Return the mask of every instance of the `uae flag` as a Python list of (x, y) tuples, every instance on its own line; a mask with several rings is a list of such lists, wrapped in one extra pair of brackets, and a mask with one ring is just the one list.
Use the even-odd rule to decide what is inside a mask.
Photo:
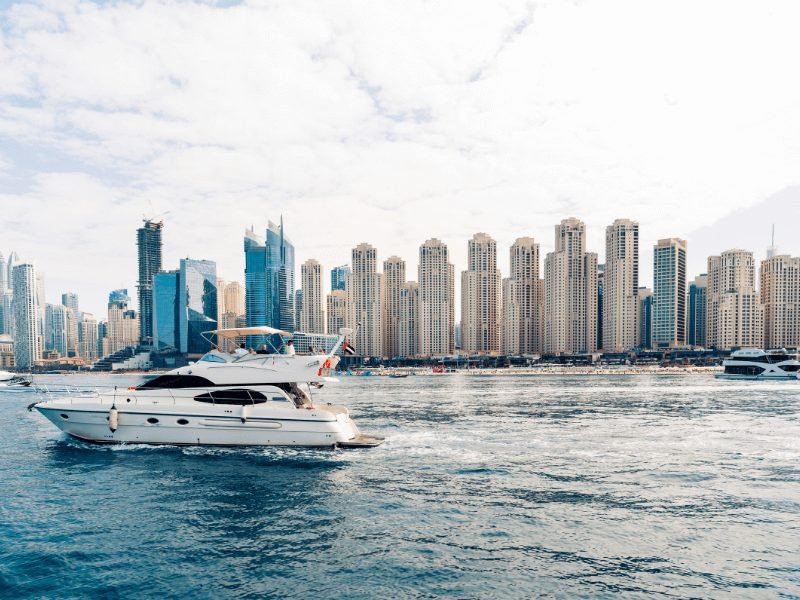
[(356, 354), (356, 352), (352, 345), (351, 345), (345, 340), (343, 344), (342, 350), (344, 354), (351, 355), (351, 356)]

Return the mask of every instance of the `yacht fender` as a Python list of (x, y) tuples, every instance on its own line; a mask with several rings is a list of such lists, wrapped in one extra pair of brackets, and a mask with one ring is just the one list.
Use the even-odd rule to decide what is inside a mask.
[(113, 405), (109, 412), (109, 428), (112, 433), (116, 431), (118, 427), (119, 421), (119, 413), (117, 408)]
[(242, 423), (246, 423), (247, 419), (247, 408), (249, 408), (245, 405), (243, 405), (241, 410), (241, 414), (240, 419)]

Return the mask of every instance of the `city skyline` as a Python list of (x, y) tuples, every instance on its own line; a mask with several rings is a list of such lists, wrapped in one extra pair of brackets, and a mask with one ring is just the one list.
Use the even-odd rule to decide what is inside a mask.
[[(46, 303), (60, 304), (62, 293), (75, 293), (81, 298), (81, 310), (100, 316), (105, 314), (107, 295), (111, 289), (127, 288), (134, 305), (138, 309), (136, 258), (136, 233), (129, 224), (119, 224), (128, 238), (128, 263), (115, 266), (106, 285), (97, 278), (86, 278), (91, 274), (92, 262), (73, 256), (70, 262), (71, 271), (81, 273), (73, 278), (51, 270), (47, 264), (57, 264), (56, 259), (46, 262), (36, 255), (18, 247), (0, 249), (3, 255), (34, 264), (39, 276), (47, 276)], [(182, 241), (173, 239), (174, 233), (167, 217), (164, 224), (163, 244), (165, 249), (163, 255), (164, 264), (177, 264), (182, 258), (201, 258), (216, 261), (219, 277), (227, 282), (234, 281), (245, 284), (245, 267), (241, 249), (242, 234), (250, 230), (250, 225), (238, 229), (234, 240), (225, 245), (234, 249), (229, 254), (219, 257), (201, 249), (197, 255), (175, 249)], [(687, 269), (687, 282), (707, 272), (707, 260), (709, 256), (740, 247), (752, 252), (757, 266), (766, 258), (771, 241), (772, 224), (763, 230), (764, 243), (760, 246), (749, 247), (732, 238), (734, 227), (719, 238), (731, 242), (726, 246), (721, 242), (711, 243), (705, 238), (696, 240), (694, 246), (688, 238)], [(340, 266), (350, 266), (352, 248), (359, 243), (368, 243), (376, 247), (380, 266), (386, 258), (395, 255), (406, 261), (410, 272), (417, 273), (419, 246), (428, 236), (409, 243), (412, 250), (408, 256), (391, 251), (391, 247), (362, 240), (342, 241), (338, 244), (345, 249), (346, 256), (341, 258), (337, 249), (336, 259), (311, 255), (308, 250), (296, 243), (296, 265), (295, 288), (300, 289), (300, 265), (307, 260), (317, 260), (328, 274)], [(455, 240), (442, 240), (448, 246), (450, 257), (462, 256), (461, 263), (451, 257), (460, 283), (460, 274), (467, 266), (467, 242), (475, 233), (486, 232), (496, 241), (500, 257), (505, 257), (508, 250), (518, 237), (532, 237), (541, 247), (540, 270), (544, 273), (544, 257), (553, 250), (552, 227), (564, 218), (576, 218), (585, 223), (578, 215), (563, 216), (548, 227), (537, 227), (535, 235), (521, 230), (505, 245), (487, 229), (479, 228)], [(660, 237), (649, 238), (640, 232), (639, 280), (640, 286), (653, 287), (653, 247)], [(586, 223), (587, 251), (598, 254), (598, 264), (606, 264), (606, 229), (615, 219), (636, 219), (635, 215), (618, 216), (594, 230)], [(800, 256), (800, 239), (792, 235), (792, 228), (782, 219), (775, 223), (777, 255)], [(456, 322), (461, 322), (460, 284), (456, 289)], [(504, 278), (509, 276), (508, 260), (498, 260), (498, 268)], [(323, 297), (331, 292), (331, 280), (326, 276), (321, 283)], [(280, 228), (265, 217), (263, 227), (256, 225), (256, 232), (274, 227), (279, 232)], [(696, 255), (708, 247), (718, 248), (715, 252), (701, 256)], [(239, 262), (241, 267), (225, 270), (220, 266)], [(723, 221), (736, 218), (748, 220), (744, 214), (725, 217)], [(796, 210), (800, 219), (800, 188), (798, 188), (798, 203)], [(121, 232), (116, 238), (120, 247), (124, 239)], [(294, 224), (291, 228), (293, 241), (296, 237)], [(745, 237), (752, 240), (756, 232), (750, 231), (750, 235)], [(187, 246), (191, 245), (188, 238), (183, 240)], [(142, 220), (134, 219), (139, 228)], [(597, 240), (594, 246), (589, 240)], [(282, 217), (279, 213), (271, 218)]]
[[(454, 345), (455, 272), (446, 244), (434, 238), (419, 246), (418, 282), (407, 279), (405, 259), (390, 255), (379, 272), (378, 249), (364, 242), (351, 249), (352, 264), (332, 268), (331, 293), (323, 296), (324, 266), (312, 258), (301, 264), (299, 288), (295, 286), (295, 248), (286, 234), (282, 215), (278, 224), (269, 221), (263, 238), (250, 226), (244, 234), (245, 284), (219, 278), (215, 260), (181, 259), (179, 269), (152, 271), (147, 312), (136, 312), (127, 289), (113, 289), (108, 296), (107, 321), (98, 322), (92, 314), (80, 311), (80, 295), (63, 291), (60, 305), (45, 302), (46, 277), (12, 251), (7, 262), (0, 253), (0, 280), (3, 303), (0, 312), (0, 333), (11, 333), (19, 366), (25, 368), (42, 359), (83, 359), (131, 360), (133, 364), (152, 364), (148, 341), (133, 352), (143, 336), (142, 315), (152, 316), (150, 329), (159, 361), (175, 363), (179, 355), (199, 356), (211, 346), (201, 333), (221, 327), (265, 325), (308, 334), (336, 333), (342, 325), (356, 330), (353, 339), (362, 356), (379, 357), (448, 355), (457, 348), (466, 355), (619, 353), (638, 348), (676, 348), (704, 346), (717, 349), (776, 345), (800, 346), (796, 306), (800, 293), (796, 274), (800, 258), (778, 253), (773, 238), (759, 269), (762, 290), (756, 289), (754, 252), (735, 248), (707, 258), (707, 272), (690, 279), (687, 274), (687, 241), (677, 238), (660, 238), (653, 247), (654, 289), (639, 286), (639, 222), (621, 218), (606, 227), (606, 265), (586, 248), (586, 224), (570, 216), (555, 226), (555, 251), (546, 255), (542, 277), (538, 242), (533, 237), (519, 237), (509, 249), (509, 278), (501, 277), (496, 240), (480, 231), (467, 241), (469, 263), (461, 278), (460, 344)], [(159, 261), (163, 223), (145, 219), (145, 227), (137, 230), (139, 286), (142, 279), (142, 234), (153, 230), (159, 235), (146, 261)], [(300, 336), (300, 347), (305, 348), (312, 342)], [(13, 314), (12, 332), (8, 330), (7, 315)], [(325, 307), (333, 319), (325, 324)]]

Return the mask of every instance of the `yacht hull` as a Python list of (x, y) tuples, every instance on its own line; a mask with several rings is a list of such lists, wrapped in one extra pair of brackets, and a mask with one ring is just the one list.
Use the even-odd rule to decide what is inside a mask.
[(798, 378), (795, 373), (783, 375), (742, 375), (732, 374), (716, 373), (715, 378), (723, 380), (736, 380), (759, 381), (798, 381)]
[(89, 442), (167, 445), (280, 446), (332, 447), (356, 438), (359, 430), (346, 414), (337, 415), (332, 419), (317, 420), (311, 419), (290, 419), (274, 417), (247, 418), (243, 421), (241, 416), (197, 415), (154, 412), (131, 412), (119, 411), (117, 429), (111, 432), (108, 411), (78, 410), (66, 407), (49, 407), (40, 405), (35, 408), (60, 429), (73, 437)]

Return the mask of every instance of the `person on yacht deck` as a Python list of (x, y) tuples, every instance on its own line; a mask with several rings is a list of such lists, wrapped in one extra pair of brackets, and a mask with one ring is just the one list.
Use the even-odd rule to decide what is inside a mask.
[(238, 357), (240, 357), (248, 354), (248, 352), (246, 348), (244, 343), (241, 343), (239, 347), (235, 349), (233, 354)]
[(286, 351), (287, 355), (294, 356), (295, 354), (295, 350), (293, 342), (293, 340), (288, 340), (286, 346)]
[(257, 354), (269, 354), (266, 344), (262, 344), (261, 348), (257, 351)]

